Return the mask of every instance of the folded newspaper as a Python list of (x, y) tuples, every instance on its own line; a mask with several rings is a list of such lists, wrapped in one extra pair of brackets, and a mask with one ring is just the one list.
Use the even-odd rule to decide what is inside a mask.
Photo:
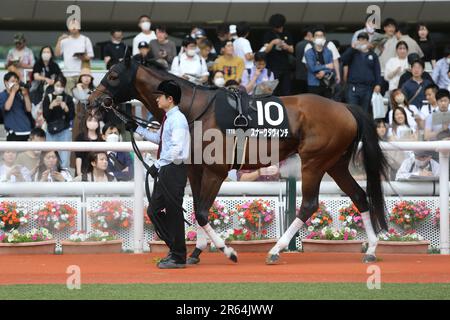
[(254, 90), (254, 95), (271, 95), (279, 83), (279, 80), (275, 79), (277, 80), (272, 80), (266, 81), (256, 85), (256, 86)]

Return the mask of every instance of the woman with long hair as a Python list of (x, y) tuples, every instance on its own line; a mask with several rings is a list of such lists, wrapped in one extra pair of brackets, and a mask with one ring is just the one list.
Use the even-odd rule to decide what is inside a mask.
[(68, 169), (62, 167), (61, 159), (59, 155), (58, 151), (42, 151), (40, 156), (40, 160), (34, 180), (42, 182), (65, 182), (72, 181), (72, 177)]
[(417, 140), (417, 133), (416, 128), (411, 127), (409, 123), (408, 124), (408, 119), (405, 108), (398, 107), (393, 110), (393, 118), (392, 127), (388, 131), (388, 138), (390, 141), (395, 140), (393, 141), (404, 140)]
[[(97, 114), (93, 113), (86, 113), (86, 117), (83, 122), (82, 132), (79, 133), (75, 140), (75, 141), (86, 142), (96, 142), (103, 141), (100, 129), (100, 121)], [(76, 176), (79, 176), (87, 170), (89, 163), (87, 158), (88, 154), (87, 152), (75, 152), (76, 162)]]
[(38, 104), (42, 100), (44, 93), (48, 87), (54, 85), (56, 77), (62, 73), (60, 68), (58, 64), (54, 61), (54, 54), (53, 50), (51, 46), (45, 46), (41, 48), (38, 59), (33, 67), (32, 76), (32, 86), (30, 89), (30, 93), (33, 104)]
[(418, 44), (424, 53), (423, 62), (431, 64), (426, 66), (426, 70), (430, 70), (435, 67), (436, 63), (436, 46), (430, 35), (430, 33), (427, 24), (421, 22), (417, 24), (416, 32), (417, 32), (416, 36), (416, 40)]
[(107, 153), (103, 151), (97, 152), (89, 152), (87, 156), (87, 160), (88, 164), (86, 172), (75, 178), (74, 181), (79, 181), (100, 182), (107, 182), (116, 181), (115, 177), (107, 173), (108, 165), (108, 160)]

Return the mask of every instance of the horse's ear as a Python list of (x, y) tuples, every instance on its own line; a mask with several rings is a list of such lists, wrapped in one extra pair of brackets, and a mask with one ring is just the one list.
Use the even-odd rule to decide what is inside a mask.
[(129, 46), (126, 46), (126, 47), (124, 55), (124, 59), (123, 59), (125, 63), (126, 67), (129, 67), (131, 63), (131, 50)]

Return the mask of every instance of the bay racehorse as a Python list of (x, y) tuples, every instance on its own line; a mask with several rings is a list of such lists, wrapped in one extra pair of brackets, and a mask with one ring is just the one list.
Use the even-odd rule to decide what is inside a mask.
[[(351, 106), (311, 94), (279, 97), (286, 108), (289, 129), (292, 134), (289, 138), (279, 138), (277, 150), (272, 150), (268, 147), (268, 154), (278, 152), (279, 161), (298, 153), (301, 159), (302, 193), (302, 202), (296, 218), (268, 254), (266, 260), (266, 264), (276, 264), (281, 251), (286, 248), (294, 235), (318, 208), (319, 187), (324, 174), (328, 173), (345, 193), (349, 196), (360, 212), (368, 235), (368, 249), (363, 258), (364, 263), (376, 261), (375, 251), (377, 243), (376, 233), (387, 228), (381, 179), (386, 176), (387, 163), (381, 149), (373, 121), (357, 106)], [(164, 113), (157, 107), (156, 98), (153, 93), (161, 81), (171, 79), (177, 82), (182, 90), (182, 98), (179, 107), (192, 127), (194, 121), (201, 121), (203, 132), (212, 128), (217, 128), (215, 110), (222, 107), (214, 100), (218, 90), (195, 85), (166, 71), (156, 62), (143, 66), (127, 59), (112, 67), (89, 98), (89, 105), (93, 107), (106, 106), (110, 108), (120, 103), (134, 99), (141, 101), (160, 123)], [(199, 228), (196, 248), (189, 258), (188, 263), (198, 263), (200, 254), (207, 246), (206, 235), (229, 258), (236, 262), (237, 258), (236, 252), (226, 244), (214, 231), (208, 223), (209, 211), (230, 168), (225, 159), (220, 163), (197, 163), (188, 165), (188, 176), (192, 192), (195, 215)], [(357, 153), (362, 151), (362, 157), (367, 176), (367, 193), (360, 187), (349, 172), (349, 163)], [(242, 169), (256, 169), (268, 165), (263, 163), (249, 164), (250, 152), (247, 148)], [(212, 141), (203, 141), (194, 148), (195, 142), (191, 140), (191, 157), (197, 152), (202, 152)], [(359, 151), (358, 146), (361, 141), (363, 145)], [(226, 157), (226, 149), (222, 155)]]

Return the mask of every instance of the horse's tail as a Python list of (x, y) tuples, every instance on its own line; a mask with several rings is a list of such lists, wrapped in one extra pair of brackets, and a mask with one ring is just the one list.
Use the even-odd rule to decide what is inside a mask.
[(387, 230), (387, 223), (385, 215), (385, 203), (381, 179), (382, 175), (387, 181), (389, 176), (387, 174), (389, 166), (386, 158), (382, 151), (380, 146), (375, 124), (363, 110), (360, 106), (355, 106), (351, 105), (347, 107), (357, 121), (358, 133), (353, 145), (352, 155), (354, 160), (358, 149), (359, 141), (363, 142), (361, 150), (363, 157), (363, 161), (367, 177), (367, 187), (366, 191), (368, 199), (372, 225), (377, 233), (382, 229)]

